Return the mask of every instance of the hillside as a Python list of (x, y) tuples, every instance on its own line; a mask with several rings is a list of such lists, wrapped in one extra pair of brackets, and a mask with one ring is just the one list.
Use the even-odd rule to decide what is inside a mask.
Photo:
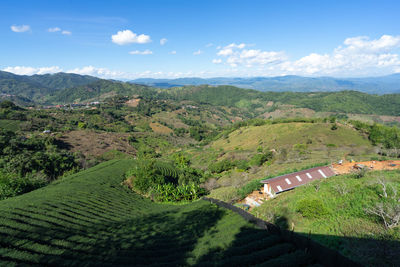
[(113, 266), (118, 265), (158, 266), (197, 265), (203, 266), (216, 265), (247, 265), (262, 264), (266, 266), (297, 265), (306, 265), (314, 262), (311, 256), (287, 243), (278, 236), (256, 228), (237, 214), (204, 201), (199, 201), (185, 205), (156, 204), (130, 191), (121, 184), (124, 172), (135, 163), (131, 159), (107, 162), (82, 172), (65, 178), (46, 187), (21, 196), (0, 201), (0, 265), (14, 266), (27, 265), (50, 265), (54, 266), (91, 265)]
[[(283, 123), (267, 123), (259, 125), (250, 125), (231, 129), (223, 132), (202, 149), (196, 148), (186, 149), (186, 153), (195, 166), (208, 170), (212, 170), (218, 166), (208, 184), (211, 189), (210, 196), (219, 199), (230, 202), (244, 198), (242, 189), (247, 185), (264, 177), (319, 164), (328, 164), (333, 161), (337, 161), (343, 158), (356, 159), (369, 159), (377, 156), (375, 149), (367, 137), (356, 130), (351, 125), (337, 124), (337, 129), (332, 130), (332, 123), (314, 122), (289, 122)], [(266, 158), (263, 163), (259, 161), (264, 154)]]
[(42, 98), (56, 91), (67, 88), (87, 84), (100, 79), (94, 77), (74, 74), (64, 73), (37, 75), (28, 76), (26, 75), (16, 75), (8, 72), (0, 71), (0, 93), (27, 98), (36, 101), (41, 101)]
[(179, 86), (208, 84), (211, 85), (230, 85), (239, 87), (264, 91), (268, 91), (281, 92), (285, 91), (298, 92), (329, 92), (347, 90), (352, 90), (375, 94), (381, 94), (400, 93), (400, 74), (393, 74), (391, 75), (378, 77), (356, 78), (313, 77), (304, 77), (291, 75), (285, 76), (270, 77), (226, 78), (221, 77), (217, 78), (189, 78), (167, 79), (149, 79), (143, 78), (134, 80), (131, 82), (158, 87), (167, 88)]
[(49, 102), (58, 103), (69, 103), (94, 100), (98, 101), (110, 97), (117, 95), (130, 96), (138, 94), (146, 96), (151, 93), (149, 87), (142, 85), (134, 85), (126, 83), (119, 82), (107, 80), (100, 80), (87, 84), (66, 89), (57, 91), (49, 98)]
[(48, 88), (52, 88), (54, 90), (59, 90), (84, 85), (100, 80), (99, 78), (87, 75), (82, 75), (70, 73), (63, 73), (59, 72), (61, 73), (37, 75), (28, 76), (30, 80), (35, 81), (44, 86)]
[[(399, 171), (384, 171), (382, 172), (369, 172), (361, 177), (354, 174), (337, 176), (317, 181), (305, 186), (299, 187), (291, 191), (283, 193), (272, 200), (267, 201), (251, 212), (265, 219), (274, 222), (284, 228), (289, 228), (304, 235), (310, 236), (315, 240), (340, 252), (366, 266), (398, 266), (400, 262), (398, 256), (400, 252), (400, 228), (385, 229), (381, 217), (365, 212), (379, 203), (384, 203), (386, 211), (390, 210), (390, 205), (397, 202), (397, 192), (400, 188)], [(382, 182), (387, 188), (384, 192)]]
[[(222, 105), (232, 107), (238, 107), (263, 112), (278, 109), (279, 105), (286, 104), (293, 105), (297, 107), (308, 108), (320, 112), (352, 113), (367, 114), (392, 115), (400, 116), (400, 94), (386, 95), (372, 95), (364, 93), (352, 91), (330, 92), (297, 93), (291, 92), (261, 92), (254, 90), (248, 90), (231, 86), (215, 86), (203, 85), (201, 86), (190, 86), (178, 88), (173, 88), (160, 92), (161, 97), (170, 98), (177, 100), (187, 100), (215, 105)], [(275, 103), (273, 106), (266, 106), (268, 102)]]

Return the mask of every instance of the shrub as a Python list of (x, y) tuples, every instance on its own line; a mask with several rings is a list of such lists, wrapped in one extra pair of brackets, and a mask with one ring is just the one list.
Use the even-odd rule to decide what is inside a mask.
[(21, 177), (15, 174), (9, 173), (0, 172), (0, 200), (26, 193), (36, 189), (44, 186), (48, 183), (45, 176), (39, 173), (37, 174), (30, 174), (24, 177)]
[(302, 216), (309, 218), (319, 218), (329, 213), (323, 202), (319, 199), (303, 199), (303, 200), (298, 201), (296, 210), (302, 214)]
[(188, 184), (184, 184), (176, 186), (176, 185), (169, 183), (167, 184), (157, 185), (153, 188), (152, 192), (156, 200), (164, 202), (171, 201), (175, 202), (176, 201), (188, 201), (197, 199), (206, 193), (206, 190), (198, 185), (193, 183)]
[(210, 172), (215, 173), (221, 173), (224, 171), (226, 171), (232, 169), (235, 165), (233, 162), (227, 159), (224, 159), (224, 160), (210, 164), (208, 168)]
[(253, 165), (260, 166), (264, 164), (267, 161), (273, 158), (273, 153), (270, 151), (263, 153), (254, 155), (250, 161), (250, 164)]

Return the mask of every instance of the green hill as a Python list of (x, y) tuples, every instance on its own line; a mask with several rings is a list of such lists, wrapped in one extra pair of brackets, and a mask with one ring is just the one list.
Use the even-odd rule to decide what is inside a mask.
[(205, 201), (199, 201), (185, 205), (156, 204), (137, 195), (121, 184), (124, 172), (135, 164), (132, 160), (113, 160), (65, 178), (48, 186), (20, 196), (0, 201), (0, 265), (15, 266), (25, 265), (74, 266), (100, 266), (132, 265), (143, 266), (222, 265), (226, 266), (239, 265), (245, 266), (259, 264), (270, 266), (295, 265), (305, 265), (313, 262), (312, 258), (304, 252), (295, 248), (292, 244), (284, 242), (281, 237), (256, 228), (237, 214)]
[(315, 111), (326, 112), (390, 115), (400, 116), (400, 94), (380, 95), (375, 95), (352, 91), (328, 92), (313, 92), (309, 93), (291, 92), (263, 92), (231, 86), (216, 86), (202, 85), (200, 86), (190, 86), (167, 89), (162, 92), (161, 95), (177, 100), (188, 100), (220, 106), (236, 107), (245, 108), (252, 110), (259, 108), (264, 108), (259, 112), (265, 112), (267, 102), (271, 101), (275, 103), (295, 105), (297, 107), (308, 108)]
[(49, 99), (50, 102), (57, 103), (68, 103), (84, 101), (91, 100), (102, 100), (108, 97), (116, 95), (130, 96), (138, 94), (145, 96), (153, 92), (148, 86), (125, 83), (107, 80), (99, 80), (92, 83), (80, 86), (73, 87), (58, 91), (52, 96)]
[(72, 87), (85, 85), (96, 81), (101, 79), (92, 76), (86, 75), (81, 75), (70, 73), (64, 73), (60, 72), (60, 73), (51, 74), (35, 75), (29, 76), (29, 79), (38, 83), (48, 88), (52, 88), (54, 91)]
[[(388, 222), (392, 210), (394, 217), (399, 208), (397, 192), (400, 188), (400, 183), (399, 179), (400, 171), (382, 171), (380, 172), (368, 172), (362, 177), (353, 174), (349, 175), (343, 175), (315, 181), (308, 185), (299, 187), (291, 191), (278, 195), (275, 199), (267, 201), (251, 212), (262, 218), (276, 223), (285, 228), (294, 228), (294, 231), (300, 233), (336, 250), (366, 266), (399, 266), (400, 262), (398, 256), (400, 252), (400, 228), (385, 229), (382, 218), (365, 211), (383, 203), (385, 211), (389, 215), (386, 219)], [(380, 180), (386, 185), (386, 197)]]
[(65, 73), (48, 74), (27, 76), (28, 75), (16, 75), (8, 72), (0, 71), (0, 93), (10, 95), (14, 97), (26, 98), (32, 100), (41, 102), (42, 98), (51, 94), (56, 91), (71, 87), (83, 85), (99, 80), (99, 78), (90, 76)]

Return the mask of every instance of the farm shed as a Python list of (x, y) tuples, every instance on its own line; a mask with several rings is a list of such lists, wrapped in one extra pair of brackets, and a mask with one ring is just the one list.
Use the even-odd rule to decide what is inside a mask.
[(335, 175), (335, 172), (328, 166), (324, 166), (320, 167), (317, 167), (305, 170), (284, 175), (265, 180), (261, 181), (264, 185), (264, 193), (271, 197), (275, 197), (277, 193), (278, 194), (285, 191), (290, 190), (294, 188), (308, 183), (312, 181), (324, 178), (327, 178)]

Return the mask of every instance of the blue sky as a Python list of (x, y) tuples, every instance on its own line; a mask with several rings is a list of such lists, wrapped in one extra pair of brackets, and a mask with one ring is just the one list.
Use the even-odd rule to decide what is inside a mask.
[(51, 73), (61, 71), (93, 75), (106, 78), (129, 79), (144, 77), (166, 78), (183, 77), (250, 76), (267, 76), (288, 75), (353, 77), (382, 75), (400, 72), (400, 31), (399, 25), (400, 1), (260, 1), (256, 0), (240, 1), (194, 1), (161, 1), (33, 1), (1, 0), (0, 5), (0, 69), (20, 74)]

